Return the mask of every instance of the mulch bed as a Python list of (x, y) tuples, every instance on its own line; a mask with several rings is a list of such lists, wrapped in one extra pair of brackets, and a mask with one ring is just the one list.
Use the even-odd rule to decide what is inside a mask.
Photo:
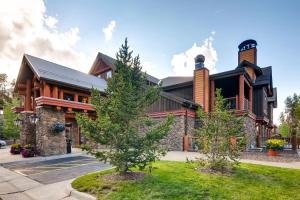
[(243, 152), (241, 155), (241, 159), (256, 160), (262, 161), (279, 162), (300, 162), (300, 158), (298, 154), (296, 152), (288, 151), (282, 151), (284, 152), (280, 152), (278, 156), (269, 156), (268, 157), (267, 152)]
[(116, 173), (103, 175), (103, 179), (109, 181), (123, 181), (132, 180), (136, 181), (144, 179), (147, 175), (146, 173), (140, 172), (129, 172), (124, 174)]

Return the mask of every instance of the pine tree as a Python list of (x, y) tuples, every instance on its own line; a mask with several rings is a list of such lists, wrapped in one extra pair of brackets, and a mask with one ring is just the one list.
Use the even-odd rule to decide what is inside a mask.
[[(238, 117), (234, 111), (230, 111), (227, 105), (225, 100), (221, 94), (221, 88), (216, 90), (215, 106), (213, 111), (209, 113), (205, 113), (201, 108), (197, 113), (200, 120), (201, 124), (200, 128), (196, 129), (196, 133), (198, 137), (199, 149), (200, 152), (206, 155), (207, 159), (202, 160), (202, 164), (203, 164), (211, 170), (224, 172), (231, 169), (233, 165), (238, 164), (238, 160), (239, 154), (245, 142), (244, 131), (244, 117)], [(237, 137), (240, 140), (236, 141)]]
[(160, 145), (160, 140), (167, 136), (174, 117), (169, 116), (165, 121), (159, 123), (147, 117), (147, 108), (159, 98), (160, 89), (160, 85), (156, 86), (150, 86), (146, 84), (146, 74), (141, 71), (141, 65), (139, 56), (133, 58), (126, 39), (116, 56), (116, 70), (113, 74), (112, 78), (108, 80), (105, 94), (102, 96), (98, 90), (93, 89), (91, 102), (95, 108), (97, 117), (94, 121), (82, 114), (77, 116), (77, 121), (83, 132), (90, 140), (97, 144), (106, 145), (109, 149), (105, 151), (101, 151), (91, 145), (83, 148), (102, 161), (108, 162), (115, 166), (117, 171), (123, 173), (128, 172), (132, 167), (136, 167), (143, 169), (149, 164), (159, 158), (164, 152)]

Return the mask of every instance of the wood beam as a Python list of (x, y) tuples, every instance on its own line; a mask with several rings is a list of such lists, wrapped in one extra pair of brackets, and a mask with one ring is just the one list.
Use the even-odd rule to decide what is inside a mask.
[(27, 80), (26, 81), (26, 89), (25, 100), (24, 105), (25, 103), (24, 110), (27, 111), (31, 111), (31, 80), (29, 79)]
[(78, 102), (78, 94), (76, 92), (74, 95), (74, 101), (77, 102)]
[(58, 98), (59, 94), (58, 91), (58, 87), (57, 86), (53, 86), (52, 93), (52, 97), (54, 98)]
[(244, 79), (245, 79), (243, 74), (242, 73), (239, 77), (239, 110), (244, 110), (244, 81), (245, 83)]
[(250, 86), (249, 93), (249, 109), (252, 113), (253, 98), (253, 90), (252, 86)]
[(18, 90), (26, 90), (26, 84), (18, 83), (17, 88), (18, 86)]
[(211, 95), (211, 99), (210, 97), (211, 101), (211, 111), (213, 111), (215, 106), (215, 81), (213, 80), (210, 81), (210, 85), (211, 89), (210, 87), (211, 91), (210, 93)]
[(39, 90), (41, 86), (40, 83), (39, 83), (35, 81), (34, 84), (34, 88), (35, 90)]
[(51, 97), (51, 94), (50, 85), (44, 82), (44, 95), (42, 96)]
[(57, 98), (62, 99), (63, 99), (64, 95), (64, 90), (60, 89), (59, 92), (59, 97)]

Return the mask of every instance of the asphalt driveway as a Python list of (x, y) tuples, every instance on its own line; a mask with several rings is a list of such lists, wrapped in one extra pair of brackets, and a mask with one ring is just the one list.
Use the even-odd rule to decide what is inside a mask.
[(63, 181), (75, 178), (79, 176), (84, 174), (107, 169), (112, 167), (108, 164), (106, 164), (88, 156), (82, 155), (77, 156), (62, 158), (48, 160), (31, 163), (24, 163), (20, 162), (16, 163), (7, 163), (2, 164), (3, 167), (20, 174), (38, 182), (42, 184), (49, 184)]

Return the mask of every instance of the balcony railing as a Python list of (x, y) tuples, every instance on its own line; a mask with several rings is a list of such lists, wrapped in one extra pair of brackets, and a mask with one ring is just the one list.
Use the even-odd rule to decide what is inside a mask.
[(236, 97), (229, 97), (231, 98), (227, 98), (223, 99), (225, 100), (225, 104), (226, 108), (228, 105), (229, 109), (238, 109), (238, 98)]
[(72, 110), (73, 109), (77, 109), (82, 110), (91, 111), (95, 110), (93, 106), (93, 105), (86, 103), (78, 102), (74, 101), (70, 101), (62, 99), (53, 98), (51, 97), (46, 97), (42, 96), (35, 99), (38, 106), (47, 105), (60, 107), (64, 107)]
[[(234, 109), (239, 110), (239, 96), (238, 95), (234, 97), (227, 98), (223, 99), (225, 100), (225, 106), (228, 106), (230, 110), (231, 109)], [(244, 98), (244, 107), (241, 109), (240, 110), (250, 110), (250, 103), (248, 99)]]

